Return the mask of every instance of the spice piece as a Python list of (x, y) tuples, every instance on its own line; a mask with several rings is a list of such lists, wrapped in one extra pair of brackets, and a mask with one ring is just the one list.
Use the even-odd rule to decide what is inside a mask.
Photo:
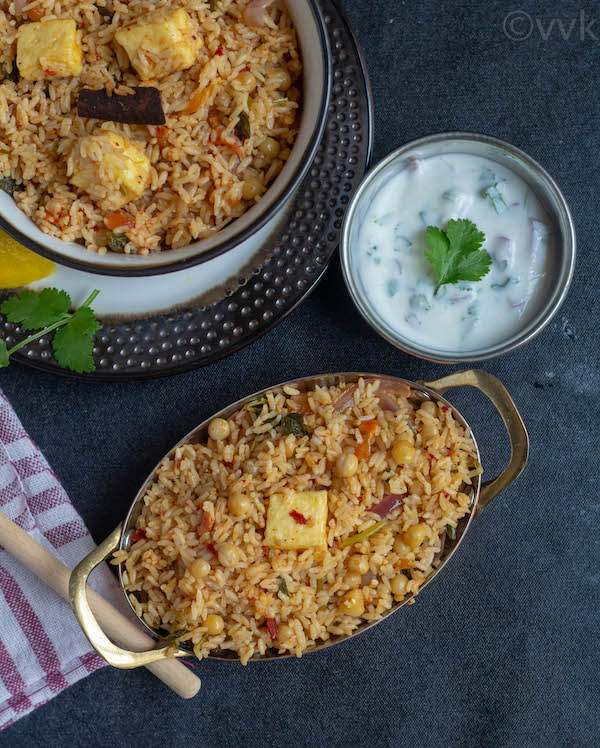
[(147, 537), (146, 534), (145, 530), (142, 528), (138, 528), (131, 534), (130, 539), (131, 543), (134, 543)]
[(134, 94), (119, 95), (114, 93), (110, 96), (105, 89), (95, 90), (85, 89), (80, 92), (77, 106), (78, 116), (122, 123), (142, 125), (163, 125), (166, 120), (160, 92), (156, 87), (136, 87)]
[(302, 514), (295, 510), (290, 511), (290, 516), (294, 519), (296, 523), (300, 524), (305, 525), (308, 523), (308, 519)]

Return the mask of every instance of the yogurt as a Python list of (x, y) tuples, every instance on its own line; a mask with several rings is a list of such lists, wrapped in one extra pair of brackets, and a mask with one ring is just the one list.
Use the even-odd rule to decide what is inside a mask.
[[(556, 238), (551, 218), (534, 192), (520, 176), (495, 162), (479, 156), (456, 153), (414, 161), (379, 190), (367, 211), (352, 254), (355, 271), (374, 312), (398, 335), (426, 348), (461, 353), (478, 350), (500, 343), (519, 331), (535, 312), (543, 295), (546, 260)], [(492, 259), (491, 271), (479, 282), (462, 282), (442, 286), (436, 294), (436, 273), (424, 254), (428, 249), (425, 239), (427, 226), (436, 226), (445, 231), (449, 219), (470, 219), (485, 236), (483, 247)]]

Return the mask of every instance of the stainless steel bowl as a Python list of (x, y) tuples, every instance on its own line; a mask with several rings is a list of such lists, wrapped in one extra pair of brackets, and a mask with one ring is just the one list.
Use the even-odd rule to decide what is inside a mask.
[[(341, 261), (346, 285), (355, 304), (367, 322), (386, 340), (406, 352), (423, 359), (441, 363), (463, 363), (487, 360), (513, 350), (532, 339), (550, 322), (566, 296), (574, 271), (576, 241), (573, 219), (564, 196), (555, 182), (542, 166), (525, 153), (509, 143), (486, 135), (460, 132), (450, 132), (427, 136), (411, 142), (391, 153), (368, 173), (350, 203), (343, 225), (340, 246)], [(425, 347), (399, 334), (378, 316), (369, 300), (356, 270), (354, 255), (358, 242), (358, 236), (364, 216), (376, 194), (390, 178), (406, 168), (415, 158), (422, 159), (452, 153), (464, 153), (480, 156), (495, 161), (516, 173), (531, 187), (552, 216), (558, 235), (554, 255), (549, 260), (544, 300), (533, 316), (528, 318), (519, 332), (498, 344), (468, 352), (454, 353), (445, 350)]]
[[(478, 389), (490, 399), (502, 417), (510, 439), (510, 458), (507, 466), (497, 478), (483, 481), (481, 475), (473, 482), (471, 512), (458, 523), (456, 538), (445, 545), (437, 566), (421, 588), (428, 584), (442, 570), (461, 542), (473, 519), (499, 494), (518, 478), (527, 463), (529, 444), (527, 432), (517, 409), (508, 392), (497, 378), (483, 371), (469, 370), (455, 373), (434, 382), (409, 382), (403, 379), (396, 379), (410, 386), (415, 397), (432, 400), (451, 409), (455, 419), (464, 426), (475, 440), (468, 423), (456, 408), (442, 396), (449, 389), (466, 386)], [(178, 647), (164, 646), (145, 652), (129, 652), (118, 647), (107, 638), (96, 621), (87, 599), (86, 589), (87, 579), (94, 568), (110, 557), (116, 549), (128, 549), (149, 486), (153, 481), (160, 462), (147, 477), (131, 505), (126, 517), (103, 543), (84, 559), (72, 572), (69, 589), (71, 603), (78, 621), (93, 647), (108, 663), (116, 667), (129, 668), (145, 665), (171, 655), (184, 656), (192, 654), (192, 648), (184, 643)], [(315, 376), (280, 384), (267, 389), (280, 392), (285, 385), (292, 385), (304, 391), (312, 390), (317, 385), (334, 385), (342, 380), (348, 383), (356, 382), (361, 377), (396, 378), (388, 376), (356, 373), (341, 373)], [(168, 457), (182, 444), (204, 442), (207, 438), (208, 423), (215, 417), (229, 418), (263, 392), (259, 392), (237, 401), (205, 420), (169, 451)], [(335, 636), (306, 651), (314, 652), (349, 639), (379, 623), (397, 611), (414, 597), (410, 594), (395, 604), (378, 621), (366, 622), (349, 636)], [(254, 655), (250, 661), (281, 659), (295, 655), (271, 650), (264, 655)], [(238, 661), (238, 655), (232, 651), (223, 650), (210, 655), (211, 659)], [(135, 610), (125, 590), (121, 564), (119, 574), (122, 590), (134, 614)], [(141, 624), (157, 639), (159, 634), (140, 619)], [(475, 442), (478, 458), (481, 463), (479, 451)]]

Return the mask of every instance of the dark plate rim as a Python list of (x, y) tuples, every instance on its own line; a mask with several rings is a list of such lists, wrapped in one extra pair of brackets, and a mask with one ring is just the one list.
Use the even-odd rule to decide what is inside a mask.
[[(313, 161), (325, 130), (332, 85), (332, 54), (323, 13), (315, 0), (307, 0), (317, 27), (321, 43), (320, 48), (323, 60), (323, 81), (324, 91), (315, 128), (297, 169), (272, 205), (263, 212), (245, 229), (230, 239), (212, 248), (187, 259), (173, 262), (158, 267), (146, 266), (127, 268), (112, 266), (98, 266), (85, 261), (67, 257), (44, 246), (22, 232), (0, 215), (0, 228), (28, 249), (60, 265), (73, 269), (103, 276), (124, 277), (142, 277), (162, 275), (168, 273), (185, 270), (213, 259), (229, 251), (256, 234), (271, 220), (295, 191), (306, 175)], [(347, 15), (344, 21), (349, 25)]]

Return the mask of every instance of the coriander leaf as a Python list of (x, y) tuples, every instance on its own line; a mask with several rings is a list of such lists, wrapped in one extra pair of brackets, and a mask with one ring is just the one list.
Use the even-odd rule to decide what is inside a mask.
[(462, 280), (471, 281), (478, 281), (488, 273), (491, 263), (491, 259), (486, 251), (480, 248), (486, 237), (471, 221), (463, 219), (449, 221), (445, 232), (434, 226), (429, 226), (426, 235), (426, 242), (430, 249), (425, 252), (425, 257), (432, 263), (437, 279), (436, 294), (442, 285), (450, 283), (456, 283)]
[(239, 115), (238, 121), (235, 127), (235, 131), (237, 136), (242, 143), (249, 139), (251, 136), (251, 127), (249, 117), (247, 111), (241, 111)]
[(466, 219), (461, 219), (457, 220), (450, 220), (447, 226), (446, 235), (450, 243), (450, 249), (465, 255), (478, 250), (485, 240), (485, 235), (477, 229), (474, 223)]
[(7, 346), (4, 340), (0, 339), (0, 368), (8, 367), (9, 363), (9, 356)]
[(300, 436), (308, 433), (304, 424), (304, 418), (302, 414), (298, 413), (290, 413), (282, 417), (280, 424), (285, 433)]
[(492, 262), (491, 258), (485, 250), (477, 250), (460, 260), (457, 270), (461, 280), (470, 281), (477, 281), (484, 277), (489, 271), (490, 266)]
[(93, 337), (100, 327), (100, 323), (96, 319), (92, 310), (88, 307), (81, 307), (73, 315), (67, 324), (56, 332), (52, 343), (56, 359), (60, 366), (71, 369), (79, 373), (88, 373), (96, 370), (92, 355), (94, 344)]
[(188, 633), (189, 633), (189, 629), (181, 629), (172, 632), (164, 636), (159, 637), (167, 643), (174, 643), (181, 637)]
[(10, 322), (21, 324), (24, 329), (29, 330), (40, 329), (54, 324), (67, 314), (71, 305), (71, 300), (67, 292), (54, 288), (45, 288), (39, 294), (34, 291), (25, 291), (18, 296), (11, 297), (4, 302), (0, 308)]

